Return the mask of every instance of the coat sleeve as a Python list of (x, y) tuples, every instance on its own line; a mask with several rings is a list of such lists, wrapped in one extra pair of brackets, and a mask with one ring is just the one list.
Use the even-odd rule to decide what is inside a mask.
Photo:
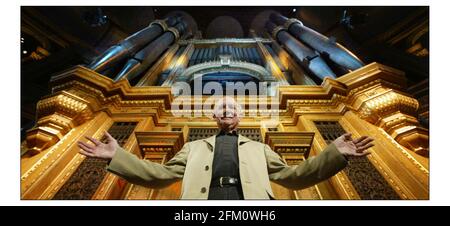
[(284, 160), (267, 145), (265, 148), (265, 153), (267, 162), (269, 177), (274, 182), (291, 189), (301, 189), (309, 187), (331, 177), (346, 167), (347, 161), (345, 157), (337, 150), (336, 146), (332, 143), (323, 150), (319, 155), (309, 158), (298, 165), (292, 166), (288, 166)]
[(164, 164), (160, 164), (146, 160), (140, 159), (137, 156), (126, 151), (120, 147), (117, 150), (115, 155), (107, 166), (107, 170), (123, 178), (131, 183), (152, 188), (161, 188), (167, 186), (183, 177), (187, 161), (187, 157), (189, 150), (189, 145), (187, 142), (183, 147), (174, 157)]

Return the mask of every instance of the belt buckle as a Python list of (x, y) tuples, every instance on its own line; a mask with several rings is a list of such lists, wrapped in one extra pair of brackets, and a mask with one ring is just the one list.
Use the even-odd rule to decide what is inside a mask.
[(219, 186), (222, 187), (223, 187), (223, 177), (220, 177), (219, 180)]

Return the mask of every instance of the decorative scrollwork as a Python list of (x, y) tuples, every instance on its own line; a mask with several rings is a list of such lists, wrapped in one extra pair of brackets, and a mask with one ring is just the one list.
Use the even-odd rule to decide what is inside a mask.
[[(349, 157), (349, 165), (343, 170), (358, 193), (361, 199), (366, 200), (372, 200), (374, 199), (379, 200), (383, 199), (392, 200), (397, 200), (401, 198), (399, 196), (384, 178), (366, 157)], [(337, 121), (316, 121), (314, 122), (322, 137), (328, 144), (332, 142), (337, 138), (345, 133), (345, 131)]]
[(106, 174), (105, 167), (108, 161), (94, 158), (87, 157), (80, 165), (73, 175), (71, 177), (63, 186), (53, 198), (55, 200), (89, 200), (93, 196), (103, 179)]
[[(57, 200), (90, 200), (102, 182), (107, 172), (105, 168), (108, 161), (94, 158), (86, 157), (86, 158), (68, 180), (60, 189), (53, 198)], [(108, 131), (118, 142), (120, 146), (124, 145), (134, 130), (137, 124), (136, 122), (115, 122)], [(107, 138), (103, 137), (102, 141)]]
[(381, 175), (370, 162), (367, 157), (349, 157), (349, 166), (344, 169), (344, 171), (350, 180), (357, 191), (362, 200), (399, 200), (400, 198), (398, 194), (394, 190)]
[(360, 118), (361, 118), (383, 129), (393, 137), (397, 142), (420, 155), (427, 156), (429, 151), (428, 136), (428, 130), (420, 126), (418, 119), (416, 117), (419, 106), (419, 102), (412, 97), (395, 90), (382, 87), (378, 87), (357, 93), (349, 97), (349, 99)]
[(36, 126), (27, 132), (27, 142), (28, 150), (27, 154), (32, 155), (36, 154), (48, 148), (56, 143), (73, 128), (87, 121), (93, 117), (93, 111), (88, 101), (69, 92), (65, 91), (61, 91), (50, 96), (38, 102), (37, 107), (37, 116), (38, 120)]

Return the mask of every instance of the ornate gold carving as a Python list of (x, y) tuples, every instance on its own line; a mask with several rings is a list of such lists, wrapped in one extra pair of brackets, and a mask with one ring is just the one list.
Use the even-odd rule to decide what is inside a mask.
[(423, 156), (428, 156), (429, 147), (428, 140), (428, 130), (421, 127), (416, 117), (419, 105), (417, 100), (401, 91), (406, 87), (406, 79), (403, 72), (397, 70), (377, 63), (372, 63), (336, 79), (326, 78), (321, 86), (283, 86), (279, 87), (280, 97), (280, 109), (288, 108), (303, 109), (300, 111), (307, 111), (312, 110), (310, 105), (322, 105), (326, 107), (319, 111), (326, 111), (334, 100), (335, 106), (339, 106), (339, 103), (344, 103), (348, 109), (352, 109), (362, 118), (386, 131), (399, 143), (409, 149)]
[(170, 87), (149, 86), (139, 87), (132, 87), (126, 79), (115, 82), (111, 79), (104, 76), (96, 72), (82, 66), (76, 66), (63, 73), (52, 77), (50, 82), (52, 86), (52, 91), (55, 92), (62, 90), (67, 90), (74, 89), (78, 90), (82, 93), (88, 94), (94, 97), (99, 101), (101, 106), (112, 102), (119, 105), (128, 101), (149, 101), (153, 103), (164, 103), (161, 107), (163, 109), (170, 109), (170, 104), (172, 100), (171, 89)]
[[(348, 157), (349, 161), (349, 166), (343, 170), (346, 174), (350, 180), (357, 191), (361, 199), (368, 200), (396, 200), (401, 198), (394, 190), (401, 191), (397, 185), (392, 186), (393, 180), (389, 178), (390, 185), (388, 182), (382, 175), (387, 176), (385, 171), (381, 171), (377, 170), (373, 164), (369, 161), (367, 157)], [(406, 199), (406, 195), (402, 193), (402, 197)]]
[[(91, 199), (96, 192), (98, 187), (99, 187), (107, 174), (105, 167), (108, 161), (82, 156), (80, 155), (73, 159), (76, 161), (65, 175), (58, 182), (54, 187), (54, 189), (48, 194), (46, 198), (61, 199)], [(125, 144), (127, 143), (137, 124), (137, 122), (116, 122), (107, 130), (117, 141), (120, 146), (126, 148)], [(103, 132), (99, 134), (100, 129), (94, 137), (100, 141), (104, 136)]]
[(274, 151), (278, 153), (290, 164), (294, 164), (299, 162), (304, 159), (308, 158), (315, 132), (284, 132), (268, 131), (265, 135), (265, 141)]
[(377, 159), (371, 156), (368, 156), (367, 159), (370, 159), (372, 164), (374, 165), (383, 176), (383, 177), (387, 179), (392, 188), (396, 191), (398, 195), (400, 195), (402, 199), (407, 199), (408, 197), (399, 185), (387, 172), (381, 165), (377, 160)]
[[(49, 148), (39, 159), (31, 168), (26, 169), (21, 179), (27, 197), (51, 198), (60, 186), (55, 184), (65, 181), (71, 174), (72, 168), (62, 172), (68, 176), (57, 175), (58, 182), (47, 182), (52, 184), (40, 197), (33, 189), (46, 184), (48, 171), (59, 164), (58, 159), (62, 157), (65, 150), (54, 151), (54, 147), (72, 145), (87, 129), (71, 129), (75, 124), (84, 122), (93, 112), (104, 111), (110, 116), (132, 118), (137, 115), (147, 117), (151, 116), (150, 124), (157, 127), (169, 125), (185, 126), (185, 132), (191, 127), (202, 129), (212, 128), (214, 124), (208, 117), (194, 118), (172, 118), (170, 106), (172, 99), (170, 87), (147, 86), (143, 87), (133, 87), (125, 80), (117, 82), (81, 66), (77, 66), (52, 78), (51, 83), (53, 95), (42, 100), (42, 102), (48, 101), (49, 105), (42, 104), (38, 113), (39, 123), (44, 127), (35, 134), (33, 139), (44, 143), (57, 141), (45, 141), (49, 137), (57, 139), (59, 134), (67, 133), (63, 140)], [(420, 170), (428, 175), (428, 170), (414, 160), (407, 148), (411, 149), (408, 144), (417, 145), (417, 141), (428, 140), (427, 134), (416, 133), (421, 129), (415, 128), (415, 100), (402, 92), (406, 84), (403, 74), (397, 70), (374, 63), (336, 79), (325, 79), (321, 86), (280, 86), (279, 109), (262, 110), (266, 112), (278, 112), (280, 116), (280, 123), (290, 131), (304, 130), (300, 115), (306, 113), (305, 117), (317, 117), (327, 119), (340, 116), (350, 108), (366, 120), (373, 123), (403, 152), (398, 155), (405, 155), (417, 164), (411, 170)], [(182, 147), (183, 137), (172, 132), (159, 132), (154, 136), (142, 135), (138, 145), (144, 158), (162, 163)], [(287, 140), (276, 135), (266, 139), (267, 143), (271, 141), (279, 145), (273, 149), (281, 154), (288, 164), (296, 164), (304, 159), (304, 153), (310, 152), (308, 147), (299, 147), (297, 143), (308, 143), (293, 137)], [(404, 199), (406, 194), (398, 192), (403, 185), (402, 175), (392, 176), (393, 173), (380, 157), (375, 160), (369, 158), (373, 164)], [(330, 181), (339, 191), (342, 198), (359, 199), (345, 173), (340, 173)], [(259, 40), (253, 39), (237, 40), (225, 39), (180, 41), (177, 44), (190, 43), (202, 45), (216, 44), (221, 42), (228, 43), (236, 41), (237, 45), (253, 45)], [(132, 185), (125, 198), (156, 198), (154, 190)], [(259, 126), (262, 117), (242, 117), (241, 125), (249, 128)], [(51, 101), (47, 99), (62, 93), (61, 90), (69, 94)], [(246, 106), (257, 103), (261, 99), (246, 99)], [(83, 116), (85, 109), (81, 102), (88, 105), (88, 114)], [(72, 165), (77, 166), (82, 159), (74, 159)], [(190, 102), (193, 107), (199, 103)], [(262, 40), (268, 44), (271, 40)], [(209, 63), (205, 68), (212, 67)], [(191, 108), (193, 113), (198, 111)], [(408, 197), (413, 197), (407, 193)]]
[[(183, 132), (179, 131), (152, 131), (148, 132), (135, 132), (136, 138), (141, 152), (141, 156), (145, 159), (151, 161), (162, 164), (168, 160), (174, 155), (183, 147), (184, 141)], [(125, 199), (149, 199), (155, 191), (154, 189), (150, 189), (142, 186), (135, 185), (131, 185), (128, 193), (125, 197)]]
[[(25, 190), (32, 186), (41, 175), (57, 160), (53, 159), (49, 159), (57, 148), (58, 148), (58, 144), (53, 146), (52, 146), (48, 152), (35, 164), (28, 170), (24, 173), (22, 174), (21, 179), (21, 183), (23, 183), (23, 190)], [(25, 184), (25, 181), (28, 180), (29, 176), (36, 172), (36, 170), (44, 164), (48, 159), (49, 161), (45, 166), (44, 170), (39, 173), (38, 176), (31, 180), (29, 180), (29, 182)], [(55, 157), (60, 157), (62, 153), (60, 153)], [(87, 129), (86, 128), (81, 131), (83, 132)], [(66, 135), (68, 135), (73, 131), (71, 131)], [(65, 139), (64, 137), (63, 140)]]
[(93, 117), (93, 112), (87, 101), (77, 96), (65, 91), (62, 91), (54, 94), (38, 102), (37, 107), (37, 115), (38, 121), (36, 127), (35, 127), (27, 132), (27, 136), (28, 154), (34, 155), (51, 146), (56, 143), (73, 128), (85, 122)]
[(381, 134), (382, 134), (392, 142), (395, 146), (401, 150), (402, 150), (402, 154), (406, 156), (420, 171), (428, 176), (429, 176), (429, 170), (420, 163), (402, 146), (397, 142), (385, 131), (381, 128), (378, 128), (379, 131), (380, 129)]
[(150, 131), (148, 132), (135, 132), (136, 137), (140, 148), (142, 157), (145, 159), (162, 163), (167, 160), (174, 156), (182, 147), (184, 143), (183, 132), (179, 131)]
[(60, 189), (53, 197), (54, 200), (86, 200), (91, 199), (96, 190), (103, 179), (107, 173), (105, 169), (107, 164), (107, 160), (91, 158), (87, 157), (78, 167), (76, 171), (72, 174), (70, 178)]
[[(81, 155), (76, 155), (72, 160), (68, 159), (65, 159), (65, 156), (70, 155), (73, 149), (76, 145), (76, 142), (83, 134), (97, 126), (101, 132), (104, 127), (109, 127), (109, 124), (104, 121), (107, 116), (103, 113), (96, 115), (95, 119), (90, 121), (82, 126), (73, 129), (67, 134), (61, 140), (46, 151), (44, 156), (40, 157), (38, 161), (29, 168), (21, 168), (24, 172), (21, 177), (22, 195), (22, 199), (50, 199), (78, 166), (85, 157)], [(61, 174), (57, 177), (47, 176), (53, 172), (59, 172), (62, 166), (68, 167), (59, 173)], [(38, 187), (42, 187), (42, 183), (48, 183), (52, 181), (50, 185), (43, 191)], [(99, 138), (98, 135), (94, 135), (93, 138)]]
[(421, 155), (426, 156), (428, 155), (429, 148), (428, 139), (428, 131), (420, 126), (419, 122), (415, 116), (416, 115), (419, 104), (417, 100), (407, 95), (395, 90), (379, 86), (364, 92), (359, 92), (349, 98), (349, 100), (359, 116), (369, 122), (383, 129), (389, 134), (398, 142), (407, 148)]
[(339, 180), (336, 180), (336, 182), (344, 189), (342, 189), (348, 199), (354, 200), (357, 199), (361, 199), (361, 198), (356, 192), (356, 190), (352, 184), (351, 184), (349, 179), (344, 172), (340, 171), (342, 172), (337, 173), (336, 176)]
[[(413, 98), (400, 93), (391, 89), (385, 89), (380, 87), (365, 93), (356, 94), (352, 101), (354, 102), (353, 106), (357, 111), (360, 117), (374, 124), (379, 123), (379, 120), (387, 120), (380, 117), (392, 114), (396, 112), (400, 111), (406, 114), (413, 114), (417, 111), (418, 107), (418, 101)], [(394, 117), (379, 124), (384, 127), (388, 128), (400, 122), (405, 120), (406, 118), (400, 115), (396, 115), (400, 118)]]
[[(357, 192), (361, 199), (399, 199), (399, 197), (393, 189), (399, 188), (396, 184), (392, 185), (393, 181), (382, 168), (379, 164), (374, 164), (368, 160), (372, 156), (356, 157), (348, 156), (348, 166), (343, 170)], [(343, 128), (337, 121), (313, 121), (326, 143), (330, 143), (347, 132)], [(387, 180), (390, 180), (392, 186), (389, 185)], [(379, 167), (379, 170), (375, 169)]]

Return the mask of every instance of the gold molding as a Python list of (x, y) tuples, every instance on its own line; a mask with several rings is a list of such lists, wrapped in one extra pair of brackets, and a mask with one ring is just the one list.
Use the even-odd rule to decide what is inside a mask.
[(282, 156), (285, 161), (290, 165), (295, 165), (308, 158), (314, 137), (315, 133), (313, 132), (284, 132), (266, 131), (264, 142), (269, 145), (271, 148), (273, 150)]
[(144, 132), (135, 132), (136, 138), (141, 152), (141, 156), (145, 159), (162, 163), (174, 156), (182, 147), (184, 143), (183, 132), (179, 131), (148, 131)]
[(60, 91), (38, 102), (37, 107), (37, 125), (33, 128), (27, 131), (27, 142), (28, 150), (27, 154), (34, 155), (39, 153), (61, 140), (70, 130), (87, 121), (93, 117), (93, 111), (89, 102), (84, 99), (65, 91)]
[[(144, 159), (162, 164), (174, 156), (182, 147), (184, 143), (184, 139), (183, 132), (179, 131), (149, 131), (147, 132), (135, 132), (135, 134), (140, 151), (143, 158)], [(141, 199), (149, 199), (159, 190), (152, 189), (145, 187), (137, 185), (131, 185), (126, 194), (124, 198), (130, 200)]]
[(403, 92), (406, 87), (406, 79), (403, 72), (377, 63), (372, 63), (336, 79), (326, 78), (321, 86), (280, 86), (279, 88), (281, 109), (290, 108), (294, 103), (297, 110), (303, 105), (309, 106), (312, 104), (323, 105), (325, 108), (330, 107), (330, 101), (334, 100), (345, 104), (345, 110), (349, 109), (357, 112), (360, 117), (388, 132), (395, 140), (407, 148), (423, 156), (427, 156), (429, 151), (428, 136), (428, 130), (421, 127), (417, 119), (418, 101), (410, 95)]
[[(414, 148), (428, 142), (428, 131), (420, 127), (416, 120), (418, 101), (405, 92), (406, 82), (403, 72), (377, 63), (372, 63), (336, 79), (326, 78), (321, 85), (301, 85), (279, 86), (279, 96), (264, 98), (250, 96), (237, 98), (246, 108), (246, 114), (251, 112), (246, 107), (256, 105), (261, 101), (274, 104), (275, 109), (259, 109), (255, 117), (243, 117), (240, 126), (264, 126), (264, 120), (268, 118), (262, 114), (275, 113), (280, 117), (276, 124), (283, 128), (282, 132), (264, 132), (265, 140), (290, 164), (295, 164), (307, 157), (312, 145), (314, 155), (327, 146), (322, 139), (311, 139), (308, 149), (292, 147), (299, 144), (296, 137), (300, 131), (316, 131), (309, 120), (317, 118), (326, 120), (342, 118), (346, 114), (351, 113), (348, 123), (358, 119), (360, 124), (353, 129), (361, 135), (376, 129), (377, 139), (385, 140), (387, 149), (391, 152), (387, 162), (385, 155), (372, 159), (377, 167), (383, 166), (382, 173), (389, 174), (393, 186), (405, 184), (410, 187), (414, 186), (422, 188), (411, 191), (415, 196), (405, 193), (409, 198), (422, 197), (428, 176), (427, 164), (428, 158), (416, 154), (427, 155)], [(53, 94), (42, 99), (38, 105), (38, 125), (44, 125), (33, 139), (43, 139), (54, 136), (62, 140), (39, 154), (31, 157), (23, 156), (24, 167), (22, 177), (23, 198), (51, 198), (55, 188), (77, 167), (79, 157), (74, 157), (76, 150), (75, 144), (87, 131), (85, 127), (89, 126), (88, 133), (97, 133), (93, 122), (89, 118), (100, 113), (107, 117), (121, 117), (129, 119), (138, 117), (146, 118), (150, 128), (141, 129), (149, 132), (136, 132), (136, 137), (132, 152), (139, 150), (144, 158), (163, 163), (180, 150), (184, 142), (183, 132), (170, 132), (172, 127), (182, 127), (186, 131), (189, 126), (206, 127), (214, 127), (215, 123), (208, 116), (195, 117), (190, 115), (200, 112), (198, 106), (206, 101), (210, 96), (197, 97), (187, 96), (177, 97), (177, 101), (191, 98), (187, 104), (192, 109), (186, 117), (176, 117), (172, 114), (185, 111), (170, 109), (174, 98), (171, 93), (171, 87), (151, 86), (131, 86), (125, 79), (117, 82), (82, 66), (77, 66), (52, 77), (50, 84)], [(327, 182), (336, 197), (344, 199), (360, 199), (350, 181), (343, 173), (339, 173)], [(130, 185), (121, 196), (126, 199), (169, 197), (173, 196), (158, 195), (161, 191)], [(108, 199), (116, 177), (108, 177), (95, 197), (99, 199)], [(410, 172), (395, 172), (395, 158), (402, 162)], [(283, 139), (291, 139), (293, 144), (283, 143)], [(56, 166), (60, 163), (68, 163), (68, 166)], [(78, 128), (69, 129), (88, 121)], [(291, 153), (286, 149), (291, 147)], [(67, 145), (71, 145), (69, 152)]]
[(421, 127), (419, 122), (416, 117), (419, 104), (417, 100), (410, 96), (395, 90), (380, 86), (376, 86), (362, 92), (359, 92), (349, 97), (349, 102), (360, 118), (365, 120), (383, 129), (402, 145), (418, 154), (425, 156), (428, 156), (429, 151), (428, 136), (428, 130)]
[(140, 105), (159, 109), (159, 115), (166, 109), (170, 109), (170, 104), (172, 97), (170, 92), (170, 88), (158, 87), (131, 87), (127, 80), (123, 80), (116, 82), (91, 70), (81, 66), (77, 66), (51, 78), (52, 94), (43, 98), (37, 105), (37, 122), (36, 126), (27, 132), (27, 137), (28, 155), (34, 155), (50, 147), (55, 144), (65, 136), (70, 130), (92, 118), (94, 113), (102, 109), (110, 110), (104, 105), (113, 104), (120, 106), (138, 106)]

